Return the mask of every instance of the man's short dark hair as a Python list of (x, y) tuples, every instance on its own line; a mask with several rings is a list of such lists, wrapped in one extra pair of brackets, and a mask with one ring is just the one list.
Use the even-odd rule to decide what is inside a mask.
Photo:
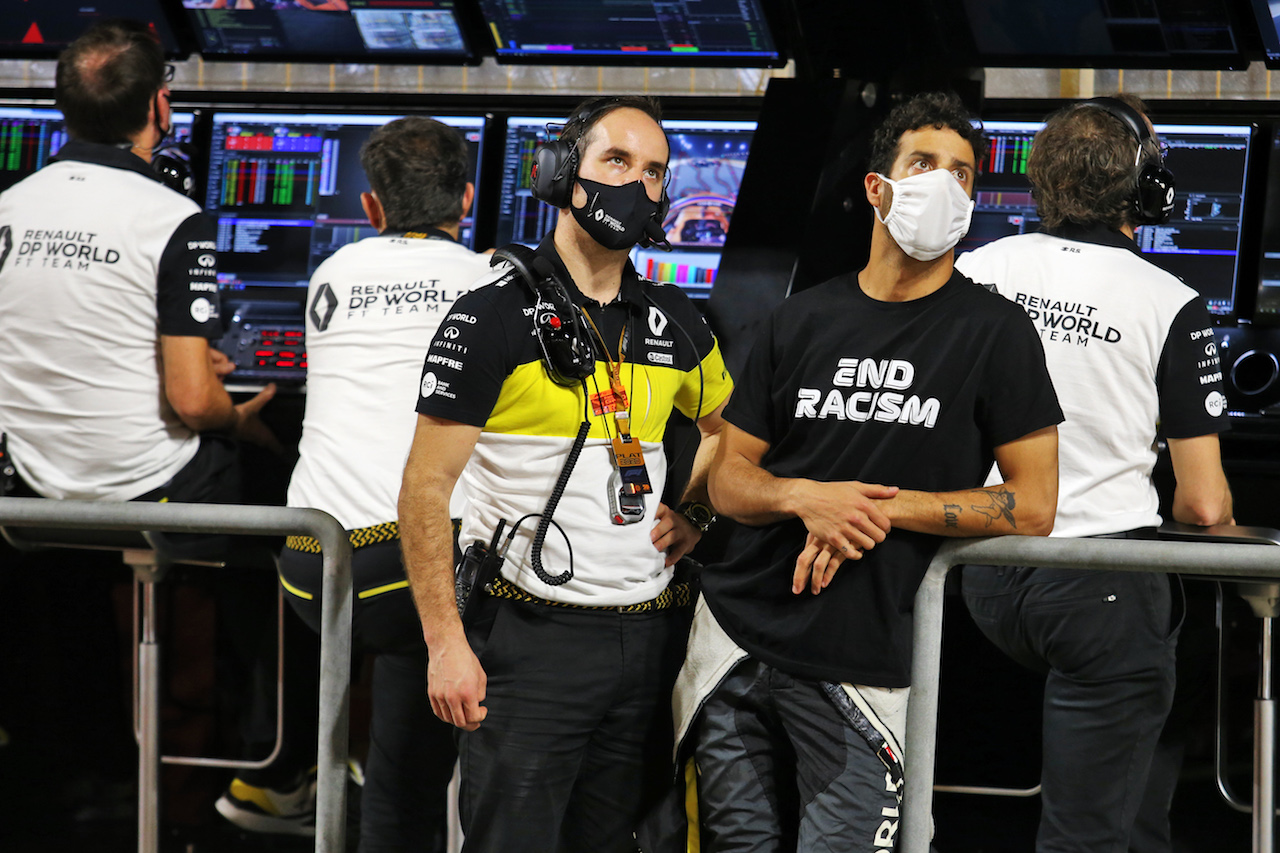
[(592, 131), (599, 122), (613, 111), (624, 108), (636, 109), (647, 115), (661, 127), (662, 117), (661, 106), (655, 97), (626, 95), (594, 97), (584, 100), (575, 107), (561, 133), (560, 139), (571, 145), (577, 141), (580, 156), (592, 142)]
[[(1114, 229), (1133, 224), (1137, 143), (1129, 126), (1103, 109), (1086, 106), (1085, 102), (1066, 107), (1050, 116), (1045, 126), (1035, 137), (1027, 164), (1027, 172), (1043, 227), (1054, 229), (1071, 222), (1083, 226), (1102, 225)], [(1117, 95), (1116, 97), (1146, 116), (1146, 109), (1141, 100), (1131, 95)], [(1143, 161), (1158, 156), (1158, 151), (1144, 152)]]
[(93, 25), (61, 53), (57, 62), (55, 91), (57, 107), (63, 112), (69, 136), (82, 141), (113, 144), (127, 141), (147, 125), (149, 107), (164, 83), (165, 72), (163, 51), (154, 33), (144, 25), (133, 21), (113, 20)]
[(951, 129), (972, 146), (975, 160), (975, 167), (980, 167), (985, 146), (985, 140), (981, 127), (975, 125), (969, 112), (957, 95), (947, 92), (925, 92), (915, 96), (891, 110), (872, 137), (868, 170), (888, 176), (898, 155), (901, 138), (905, 133), (926, 128)]
[(360, 158), (370, 186), (379, 199), (385, 215), (387, 228), (396, 231), (417, 231), (458, 222), (463, 215), (462, 202), (468, 180), (470, 162), (465, 141), (457, 130), (431, 118), (412, 116), (395, 120), (376, 130), (361, 148)]

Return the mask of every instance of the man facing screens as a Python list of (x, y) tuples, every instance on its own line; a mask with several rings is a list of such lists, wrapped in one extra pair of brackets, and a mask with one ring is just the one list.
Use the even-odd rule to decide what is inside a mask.
[[(658, 226), (669, 150), (652, 98), (623, 97), (590, 99), (575, 109), (559, 141), (539, 153), (539, 195), (560, 211), (554, 231), (522, 263), (532, 275), (502, 269), (495, 283), (462, 296), (430, 347), (420, 385), (418, 425), (401, 489), (400, 519), (406, 564), (430, 654), (429, 695), (436, 715), (460, 728), (461, 811), (467, 851), (531, 850), (634, 851), (637, 823), (669, 779), (669, 687), (682, 650), (688, 608), (673, 606), (673, 566), (702, 535), (687, 516), (705, 519), (705, 472), (731, 387), (716, 341), (681, 290), (640, 280), (626, 257), (629, 249)], [(473, 586), (466, 626), (459, 617), (447, 502), (459, 480), (468, 498), (462, 519), (461, 543), (491, 542), (506, 558), (492, 583)], [(667, 471), (661, 441), (673, 407), (695, 420), (703, 434), (684, 499), (699, 503), (678, 513), (660, 502)], [(574, 328), (572, 342), (555, 332)]]
[[(1157, 436), (1167, 440), (1175, 477), (1173, 519), (1205, 526), (1231, 520), (1232, 499), (1221, 465), (1217, 432), (1227, 427), (1220, 369), (1208, 314), (1196, 291), (1146, 260), (1134, 243), (1135, 227), (1166, 222), (1174, 200), (1173, 175), (1163, 167), (1158, 141), (1139, 100), (1103, 98), (1072, 105), (1051, 116), (1031, 147), (1027, 168), (1044, 231), (1007, 237), (960, 256), (956, 268), (1023, 307), (1035, 322), (1066, 417), (1060, 429), (1061, 483), (1054, 536), (1140, 536), (1161, 524), (1153, 478)], [(1042, 816), (1036, 848), (1041, 851), (1130, 849), (1130, 833), (1173, 693), (1175, 642), (1181, 617), (1180, 584), (1150, 573), (967, 566), (962, 577), (965, 600), (977, 624), (994, 643), (1016, 660), (1047, 675), (1044, 705)], [(1176, 773), (1164, 789), (1164, 849), (1168, 849), (1167, 811)], [(1063, 317), (1073, 319), (1071, 332), (1063, 331)]]
[[(1052, 528), (1057, 486), (1057, 405), (1034, 329), (1023, 312), (953, 271), (953, 248), (967, 228), (982, 136), (956, 97), (929, 92), (894, 109), (874, 136), (864, 193), (875, 213), (868, 266), (786, 299), (760, 333), (729, 406), (709, 485), (716, 510), (742, 523), (731, 534), (725, 563), (707, 567), (675, 701), (679, 728), (693, 739), (703, 843), (711, 850), (869, 850), (893, 846), (897, 831), (914, 594), (942, 536), (1044, 535)], [(999, 486), (981, 488), (994, 458), (1005, 478)]]
[(0, 222), (13, 245), (0, 269), (0, 425), (8, 434), (17, 469), (36, 491), (48, 497), (131, 500), (144, 495), (191, 500), (212, 498), (211, 492), (182, 488), (234, 464), (229, 442), (215, 433), (228, 433), (265, 443), (275, 441), (256, 416), (273, 389), (236, 406), (220, 383), (209, 341), (220, 334), (213, 228), (195, 203), (162, 186), (148, 163), (172, 125), (166, 72), (159, 45), (144, 26), (115, 21), (91, 28), (59, 57), (56, 97), (72, 141), (63, 146), (51, 164), (0, 196)]

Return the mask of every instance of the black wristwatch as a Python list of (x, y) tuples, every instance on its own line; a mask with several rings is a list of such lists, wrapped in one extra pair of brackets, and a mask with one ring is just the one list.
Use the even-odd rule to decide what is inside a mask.
[(715, 513), (708, 505), (693, 501), (687, 501), (677, 506), (677, 511), (682, 515), (695, 527), (699, 529), (702, 533), (706, 533), (710, 526), (716, 519)]

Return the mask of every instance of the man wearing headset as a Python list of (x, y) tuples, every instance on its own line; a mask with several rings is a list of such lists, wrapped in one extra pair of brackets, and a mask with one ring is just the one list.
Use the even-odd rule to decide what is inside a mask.
[(148, 163), (170, 127), (169, 92), (161, 47), (144, 25), (118, 21), (93, 26), (60, 55), (56, 75), (56, 97), (71, 137), (49, 165), (0, 195), (0, 425), (19, 473), (29, 486), (44, 497), (76, 499), (222, 501), (238, 499), (238, 475), (231, 435), (270, 445), (275, 440), (256, 414), (275, 391), (273, 387), (236, 406), (218, 378), (230, 364), (212, 351), (208, 340), (220, 337), (214, 227), (194, 202), (163, 185)]
[[(956, 96), (926, 92), (893, 109), (874, 135), (864, 193), (875, 214), (868, 264), (785, 300), (759, 334), (735, 391), (709, 480), (716, 509), (737, 520), (724, 563), (707, 567), (675, 700), (680, 729), (693, 740), (704, 849), (719, 851), (862, 851), (892, 848), (896, 840), (903, 768), (901, 745), (910, 675), (912, 606), (916, 590), (943, 536), (1044, 535), (1052, 526), (1057, 483), (1056, 424), (1062, 419), (1033, 329), (1023, 312), (953, 272), (953, 248), (968, 228), (982, 136)], [(1005, 482), (981, 488), (994, 459)]]
[[(1042, 232), (1008, 237), (961, 256), (956, 268), (1022, 306), (1036, 324), (1066, 417), (1060, 429), (1060, 488), (1054, 536), (1142, 537), (1161, 523), (1152, 475), (1158, 437), (1167, 442), (1176, 480), (1173, 519), (1202, 526), (1232, 521), (1232, 498), (1220, 461), (1218, 433), (1227, 427), (1220, 368), (1208, 313), (1197, 292), (1143, 258), (1133, 240), (1136, 226), (1166, 222), (1174, 205), (1173, 176), (1163, 165), (1160, 148), (1140, 100), (1125, 95), (1075, 104), (1050, 117), (1034, 141), (1027, 168), (1042, 224)], [(1175, 639), (1181, 618), (1181, 586), (1162, 574), (968, 566), (963, 573), (964, 598), (979, 627), (1009, 656), (1047, 674), (1043, 725), (1042, 814), (1036, 849), (1042, 851), (1127, 850), (1156, 744), (1173, 699)], [(1166, 851), (1168, 802), (1175, 779), (1170, 778), (1163, 797)], [(1073, 316), (1072, 332), (1060, 321)]]
[[(534, 193), (561, 211), (554, 232), (519, 263), (533, 271), (530, 281), (504, 267), (494, 282), (459, 298), (430, 346), (419, 387), (418, 422), (400, 493), (400, 527), (405, 560), (429, 650), (428, 693), (436, 716), (460, 728), (461, 811), (467, 851), (634, 851), (636, 825), (669, 784), (669, 690), (683, 650), (688, 607), (673, 606), (672, 567), (696, 543), (710, 517), (705, 495), (705, 471), (731, 387), (716, 341), (682, 290), (639, 279), (627, 256), (636, 242), (660, 243), (669, 150), (656, 102), (647, 97), (593, 98), (576, 108), (559, 138), (535, 152)], [(460, 542), (492, 542), (505, 556), (500, 575), (471, 594), (483, 596), (476, 621), (459, 620), (448, 503), (459, 477), (467, 497)], [(673, 408), (695, 420), (702, 436), (680, 510), (661, 504), (667, 468), (660, 443)]]

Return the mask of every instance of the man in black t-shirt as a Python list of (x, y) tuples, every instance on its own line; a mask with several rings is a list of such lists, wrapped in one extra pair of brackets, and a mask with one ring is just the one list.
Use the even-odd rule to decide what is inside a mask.
[[(913, 595), (942, 536), (1045, 535), (1052, 527), (1057, 484), (1056, 424), (1062, 419), (1035, 332), (1024, 313), (952, 271), (953, 247), (967, 229), (981, 136), (955, 97), (929, 93), (893, 110), (874, 138), (865, 195), (876, 212), (869, 265), (860, 272), (839, 277), (786, 300), (760, 334), (725, 416), (727, 423), (709, 481), (716, 510), (739, 521), (723, 564), (708, 567), (675, 705), (682, 729), (693, 719), (703, 837), (709, 850), (862, 850), (892, 847), (897, 830), (902, 754), (900, 744), (909, 680)], [(1000, 486), (981, 488), (993, 459), (1006, 477)]]

